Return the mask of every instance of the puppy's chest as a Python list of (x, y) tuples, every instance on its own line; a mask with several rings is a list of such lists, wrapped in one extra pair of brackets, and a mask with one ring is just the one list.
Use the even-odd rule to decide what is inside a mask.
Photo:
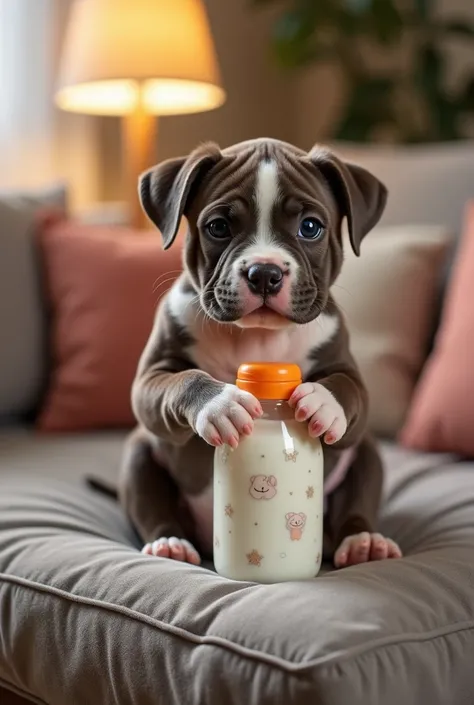
[(288, 331), (235, 330), (231, 332), (215, 330), (214, 326), (209, 325), (203, 329), (202, 333), (195, 340), (189, 351), (197, 367), (219, 380), (228, 383), (234, 383), (239, 366), (245, 362), (277, 362), (284, 361), (293, 362), (299, 365), (304, 375), (308, 372), (312, 363), (308, 356), (311, 346), (311, 333), (305, 329)]

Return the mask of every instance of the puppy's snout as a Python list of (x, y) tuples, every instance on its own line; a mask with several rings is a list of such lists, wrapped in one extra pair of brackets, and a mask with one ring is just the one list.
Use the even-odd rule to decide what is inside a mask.
[(278, 293), (281, 289), (283, 285), (283, 272), (281, 268), (275, 264), (271, 263), (257, 263), (250, 266), (246, 273), (247, 280), (249, 288), (252, 292), (264, 296), (273, 295)]

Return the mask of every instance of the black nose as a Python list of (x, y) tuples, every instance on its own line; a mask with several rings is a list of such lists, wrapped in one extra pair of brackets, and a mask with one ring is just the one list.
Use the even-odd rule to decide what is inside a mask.
[(258, 263), (251, 266), (247, 272), (247, 277), (249, 288), (253, 292), (263, 296), (277, 294), (282, 287), (283, 279), (283, 272), (276, 264), (262, 263)]

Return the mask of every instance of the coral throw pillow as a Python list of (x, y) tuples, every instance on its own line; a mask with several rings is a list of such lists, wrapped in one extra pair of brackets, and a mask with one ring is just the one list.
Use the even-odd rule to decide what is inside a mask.
[(138, 361), (151, 329), (156, 306), (160, 298), (178, 275), (181, 268), (181, 248), (179, 244), (166, 253), (162, 249), (159, 233), (138, 232), (118, 227), (89, 226), (65, 220), (45, 226), (39, 236), (50, 315), (50, 349), (52, 365), (49, 387), (37, 421), (38, 429), (45, 431), (72, 431), (127, 427), (134, 423), (130, 402), (130, 390)]
[(448, 290), (441, 323), (434, 350), (427, 363), (416, 389), (405, 425), (401, 432), (400, 439), (405, 446), (420, 450), (458, 453), (467, 456), (474, 456), (474, 251), (474, 200), (466, 208), (465, 226)]

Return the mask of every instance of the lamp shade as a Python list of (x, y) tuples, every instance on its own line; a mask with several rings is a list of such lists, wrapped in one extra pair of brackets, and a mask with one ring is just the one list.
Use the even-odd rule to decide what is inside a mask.
[(76, 112), (109, 115), (123, 115), (134, 111), (138, 105), (151, 114), (164, 115), (199, 112), (219, 107), (225, 99), (213, 42), (205, 10), (201, 0), (74, 0), (64, 43), (56, 102), (60, 108)]

